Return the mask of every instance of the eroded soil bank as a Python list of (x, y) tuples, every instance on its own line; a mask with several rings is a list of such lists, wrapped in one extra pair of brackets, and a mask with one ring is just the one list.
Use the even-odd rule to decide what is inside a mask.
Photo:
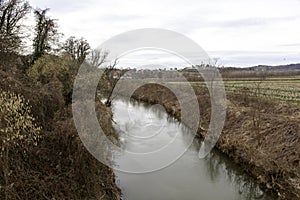
[[(300, 149), (300, 110), (299, 106), (291, 104), (276, 102), (264, 99), (251, 98), (246, 96), (227, 94), (227, 114), (224, 128), (216, 146), (220, 151), (229, 156), (232, 160), (240, 165), (247, 172), (257, 179), (258, 183), (267, 190), (270, 190), (278, 196), (278, 199), (300, 199), (300, 159), (299, 155)], [(137, 89), (132, 96), (134, 98), (138, 100), (154, 104), (160, 104), (164, 106), (166, 111), (180, 120), (181, 116), (180, 106), (174, 94), (168, 88), (155, 84), (147, 84)], [(197, 96), (201, 113), (201, 122), (198, 131), (198, 136), (204, 138), (209, 124), (211, 106), (208, 92), (202, 88), (194, 88), (195, 92)], [(126, 91), (120, 89), (119, 93), (126, 95)], [(190, 101), (188, 96), (185, 103)], [(128, 86), (123, 88), (134, 88)], [(182, 87), (178, 85), (173, 87)]]

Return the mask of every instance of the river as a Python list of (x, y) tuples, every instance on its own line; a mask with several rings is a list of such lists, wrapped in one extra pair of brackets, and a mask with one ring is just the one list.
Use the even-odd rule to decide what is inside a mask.
[[(128, 200), (233, 200), (252, 200), (257, 199), (268, 200), (274, 199), (271, 195), (263, 192), (253, 179), (243, 172), (240, 167), (235, 164), (217, 150), (213, 150), (205, 159), (198, 159), (199, 142), (196, 138), (184, 154), (169, 165), (159, 170), (151, 172), (137, 174), (124, 172), (115, 169), (118, 186), (122, 189), (123, 199)], [(172, 141), (176, 145), (176, 149), (184, 150), (192, 136), (188, 128), (167, 114), (161, 106), (120, 99), (113, 100), (114, 126), (119, 133), (121, 143), (124, 151), (120, 154), (115, 155), (114, 159), (115, 165), (121, 168), (139, 169), (139, 167), (147, 166), (156, 167), (156, 163), (152, 166), (153, 162), (161, 162), (170, 160), (170, 155), (174, 155), (174, 149), (170, 148), (166, 150), (171, 152), (158, 154), (158, 160), (152, 160), (146, 166), (147, 160), (142, 159), (134, 160), (127, 152), (143, 153), (152, 152), (160, 149), (167, 145)]]

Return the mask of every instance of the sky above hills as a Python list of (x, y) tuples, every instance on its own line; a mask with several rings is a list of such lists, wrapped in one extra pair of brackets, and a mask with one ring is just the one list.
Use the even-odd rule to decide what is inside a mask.
[[(296, 63), (300, 62), (300, 0), (249, 0), (245, 1), (237, 0), (190, 0), (184, 1), (162, 0), (154, 0), (150, 1), (140, 0), (123, 1), (119, 0), (87, 0), (83, 1), (75, 0), (30, 0), (31, 5), (35, 8), (51, 8), (49, 15), (59, 20), (60, 31), (64, 33), (66, 37), (73, 35), (77, 37), (84, 37), (89, 41), (92, 47), (96, 47), (106, 40), (120, 33), (140, 28), (162, 28), (171, 30), (185, 35), (195, 41), (208, 53), (210, 57), (219, 58), (219, 64), (227, 66), (236, 66), (241, 67), (262, 64), (274, 65), (281, 64)], [(165, 64), (160, 62), (168, 62), (166, 58), (162, 59), (157, 52), (156, 56), (151, 56), (151, 62), (156, 62), (160, 64)], [(128, 57), (126, 62), (134, 62), (134, 56), (131, 56), (131, 61)]]

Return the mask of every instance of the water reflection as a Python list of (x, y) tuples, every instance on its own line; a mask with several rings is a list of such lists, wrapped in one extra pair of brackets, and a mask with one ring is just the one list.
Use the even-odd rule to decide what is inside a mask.
[(219, 181), (220, 175), (223, 173), (226, 177), (227, 181), (234, 186), (236, 191), (242, 196), (242, 199), (249, 200), (257, 199), (261, 199), (270, 200), (275, 198), (270, 194), (265, 194), (253, 178), (244, 173), (240, 168), (226, 157), (216, 150), (214, 150), (204, 159), (206, 164), (207, 173), (212, 181), (216, 182)]
[[(185, 154), (173, 164), (167, 168), (152, 173), (136, 175), (117, 172), (119, 185), (121, 188), (125, 199), (132, 200), (148, 200), (183, 199), (193, 200), (204, 199), (221, 199), (230, 200), (234, 199), (251, 200), (258, 199), (267, 200), (274, 199), (272, 196), (263, 192), (256, 183), (254, 179), (246, 175), (240, 168), (219, 152), (215, 150), (210, 153), (205, 159), (198, 159), (198, 153), (201, 142), (196, 139)], [(114, 102), (114, 119), (117, 123), (115, 127), (119, 130), (120, 136), (123, 140), (123, 149), (140, 152), (143, 150), (155, 149), (168, 144), (168, 141), (176, 138), (180, 138), (177, 142), (178, 148), (188, 145), (191, 137), (190, 130), (185, 126), (172, 117), (168, 116), (162, 107), (157, 105), (155, 106), (135, 101), (126, 101), (119, 99)], [(163, 127), (160, 133), (146, 140), (135, 140), (129, 137), (128, 134), (139, 136), (152, 136), (154, 132), (159, 129), (152, 128), (158, 124)], [(146, 124), (150, 128), (140, 127), (139, 131), (134, 130), (140, 125), (134, 124), (126, 129), (122, 124), (128, 123), (133, 119), (138, 119), (139, 123)], [(126, 163), (127, 158), (125, 154), (115, 158), (116, 165), (129, 165), (132, 163)], [(160, 159), (166, 159), (163, 155)], [(125, 134), (123, 132), (131, 132)], [(123, 113), (130, 112), (127, 114)]]

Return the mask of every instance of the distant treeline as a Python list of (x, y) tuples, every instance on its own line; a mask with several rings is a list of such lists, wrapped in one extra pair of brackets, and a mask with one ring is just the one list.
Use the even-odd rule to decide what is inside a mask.
[[(223, 78), (243, 78), (241, 79), (250, 78), (256, 78), (263, 79), (269, 77), (283, 77), (300, 76), (300, 64), (288, 64), (290, 65), (270, 66), (262, 65), (251, 67), (244, 68), (230, 67), (217, 67), (220, 72)], [(201, 77), (199, 80), (199, 74), (197, 70), (197, 67), (193, 68), (188, 68), (181, 70), (190, 81), (201, 81)]]
[(221, 73), (224, 78), (252, 78), (259, 77), (257, 78), (272, 77), (278, 77), (295, 76), (299, 76), (300, 74), (300, 64), (291, 64), (289, 65), (271, 66), (267, 66), (261, 65), (252, 67), (244, 68), (232, 68), (234, 67), (222, 68), (220, 69)]

